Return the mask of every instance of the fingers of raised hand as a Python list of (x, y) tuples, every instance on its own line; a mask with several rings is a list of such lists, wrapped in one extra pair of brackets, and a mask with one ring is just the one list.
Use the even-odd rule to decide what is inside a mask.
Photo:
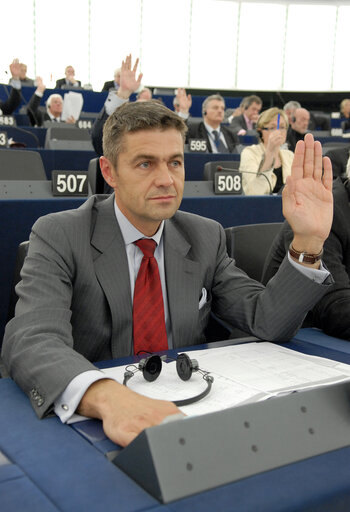
[(322, 180), (323, 184), (327, 190), (332, 190), (333, 180), (332, 166), (331, 161), (329, 157), (325, 157), (322, 159), (323, 163), (323, 168), (324, 170)]
[(322, 177), (322, 149), (321, 145), (319, 141), (314, 141), (312, 134), (306, 134), (304, 138), (305, 145), (304, 164), (304, 177), (314, 177), (316, 180), (320, 181)]
[[(136, 73), (137, 67), (139, 62), (139, 58), (137, 58), (133, 68), (133, 72)], [(130, 63), (131, 65), (131, 60)]]

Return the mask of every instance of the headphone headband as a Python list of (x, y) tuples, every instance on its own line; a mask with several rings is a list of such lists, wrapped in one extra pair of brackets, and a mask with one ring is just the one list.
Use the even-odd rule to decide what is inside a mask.
[[(193, 372), (197, 372), (201, 373), (204, 381), (206, 382), (207, 386), (205, 390), (199, 394), (189, 398), (181, 400), (171, 400), (177, 406), (185, 406), (191, 404), (200, 400), (209, 394), (214, 378), (206, 371), (200, 370), (197, 360), (193, 359), (191, 360), (187, 354), (183, 353), (177, 356), (176, 361), (176, 367), (177, 373), (181, 380), (186, 381), (190, 379)], [(152, 382), (156, 380), (161, 372), (162, 366), (162, 360), (174, 360), (173, 358), (166, 356), (153, 355), (145, 359), (141, 359), (138, 365), (129, 365), (125, 368), (123, 385), (127, 386), (128, 381), (139, 371), (141, 371), (145, 380)], [(129, 369), (134, 367), (134, 370)]]

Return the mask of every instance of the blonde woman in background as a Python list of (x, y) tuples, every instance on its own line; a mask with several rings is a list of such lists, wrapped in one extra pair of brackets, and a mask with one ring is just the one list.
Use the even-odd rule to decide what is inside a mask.
[(274, 193), (278, 193), (285, 183), (287, 176), (291, 174), (291, 167), (294, 155), (291, 151), (283, 147), (286, 141), (287, 130), (289, 125), (287, 116), (284, 111), (274, 107), (263, 112), (259, 117), (256, 128), (260, 139), (259, 144), (246, 147), (241, 154), (240, 167), (239, 169), (242, 173), (242, 182), (244, 191), (246, 195), (262, 195)]

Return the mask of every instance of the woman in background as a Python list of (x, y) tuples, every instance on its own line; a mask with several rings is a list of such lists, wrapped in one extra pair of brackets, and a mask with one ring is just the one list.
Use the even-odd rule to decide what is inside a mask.
[(246, 195), (263, 195), (267, 194), (278, 193), (284, 185), (287, 177), (291, 172), (291, 167), (294, 155), (291, 151), (283, 147), (286, 141), (287, 130), (289, 125), (287, 116), (284, 111), (274, 107), (262, 112), (258, 120), (256, 128), (259, 136), (259, 144), (246, 147), (241, 154), (240, 167), (239, 169), (242, 173), (242, 182), (244, 191)]

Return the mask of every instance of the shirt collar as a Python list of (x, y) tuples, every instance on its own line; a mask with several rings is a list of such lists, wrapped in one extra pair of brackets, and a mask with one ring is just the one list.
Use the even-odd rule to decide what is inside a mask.
[(204, 123), (205, 127), (208, 133), (211, 135), (214, 130), (220, 135), (221, 132), (220, 127), (221, 129), (220, 124), (218, 128), (216, 128), (216, 129), (210, 126), (205, 122)]
[(115, 200), (114, 203), (114, 208), (116, 217), (124, 240), (125, 245), (131, 244), (138, 240), (142, 238), (151, 238), (159, 245), (162, 235), (164, 227), (164, 219), (161, 223), (157, 232), (151, 237), (147, 237), (136, 228), (125, 216), (120, 210)]
[(57, 120), (55, 121), (60, 122), (61, 118), (61, 116), (57, 118), (50, 113), (50, 111), (47, 111), (47, 112), (49, 116), (52, 121)]

